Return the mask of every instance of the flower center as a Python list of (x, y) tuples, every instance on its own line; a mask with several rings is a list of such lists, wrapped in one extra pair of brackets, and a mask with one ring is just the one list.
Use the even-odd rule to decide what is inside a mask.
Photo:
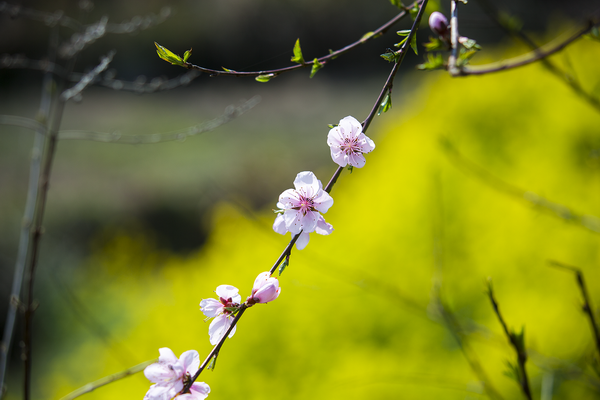
[(299, 206), (293, 208), (300, 210), (305, 216), (308, 211), (315, 211), (313, 198), (305, 197), (305, 196), (301, 195), (299, 199)]
[(340, 148), (345, 154), (349, 155), (353, 153), (363, 153), (361, 152), (360, 147), (357, 142), (357, 138), (344, 138), (343, 143), (340, 147)]

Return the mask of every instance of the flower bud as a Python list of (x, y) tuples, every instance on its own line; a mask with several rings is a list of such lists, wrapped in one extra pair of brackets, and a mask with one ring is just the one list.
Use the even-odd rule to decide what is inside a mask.
[(446, 37), (448, 34), (448, 21), (446, 17), (441, 13), (436, 11), (431, 14), (429, 20), (429, 25), (431, 30), (439, 36), (442, 37)]
[(271, 277), (269, 272), (264, 272), (259, 274), (254, 283), (254, 286), (252, 290), (252, 295), (250, 299), (250, 303), (266, 303), (275, 300), (279, 296), (281, 289), (277, 278)]

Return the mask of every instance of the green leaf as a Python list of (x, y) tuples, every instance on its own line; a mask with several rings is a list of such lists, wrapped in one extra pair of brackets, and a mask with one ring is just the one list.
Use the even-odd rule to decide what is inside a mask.
[(155, 45), (157, 49), (157, 53), (160, 58), (174, 65), (183, 66), (184, 64), (184, 60), (178, 55), (177, 55), (166, 48), (162, 46), (156, 42), (154, 42)]
[(270, 73), (272, 74), (267, 74), (259, 75), (254, 79), (257, 81), (263, 83), (269, 82), (270, 80), (276, 76), (277, 75)]
[(287, 266), (289, 266), (289, 261), (290, 255), (288, 254), (285, 259), (280, 265), (278, 271), (280, 277), (281, 275)]
[(206, 368), (214, 371), (216, 366), (217, 355), (216, 355), (212, 357), (211, 360)]
[[(332, 49), (329, 49), (329, 54), (331, 55), (335, 53)], [(337, 58), (337, 56), (338, 55), (334, 56), (331, 58), (332, 60)]]
[(346, 169), (350, 171), (351, 174), (353, 171), (353, 167), (352, 165), (348, 165), (347, 167), (348, 168)]
[(380, 55), (382, 58), (389, 62), (396, 62), (399, 58), (400, 53), (398, 52), (396, 52), (390, 49), (387, 49), (389, 50), (385, 53)]
[(223, 67), (222, 68), (223, 70), (227, 72), (235, 73), (237, 71)]
[(295, 62), (301, 64), (305, 64), (305, 61), (303, 57), (300, 45), (300, 42), (298, 38), (294, 45), (293, 54), (294, 54), (292, 58), (291, 59), (292, 62)]
[(410, 45), (415, 54), (418, 55), (417, 43), (416, 38), (416, 34), (412, 36)]
[(391, 93), (390, 95), (389, 89), (382, 101), (378, 110), (378, 116), (388, 111), (392, 106)]
[(312, 66), (310, 76), (309, 78), (312, 78), (317, 72), (319, 70), (324, 66), (322, 63), (321, 64), (317, 58), (314, 58)]
[(390, 0), (390, 3), (394, 6), (395, 6), (400, 9), (404, 9), (405, 7), (401, 1), (402, 0)]
[(444, 60), (441, 54), (437, 53), (437, 54), (428, 53), (426, 59), (425, 63), (417, 65), (417, 69), (422, 70), (430, 70), (443, 69), (444, 67)]
[(441, 40), (438, 38), (429, 37), (430, 42), (425, 43), (423, 44), (427, 52), (439, 50), (446, 50), (447, 48), (446, 44)]
[(396, 33), (400, 36), (408, 36), (410, 34), (411, 30), (401, 30)]
[(186, 62), (187, 62), (187, 61), (191, 55), (192, 53), (192, 48), (189, 49), (191, 50), (186, 51), (184, 54), (183, 61)]
[(417, 15), (419, 11), (419, 7), (416, 5), (409, 9), (409, 11), (410, 15), (413, 21), (415, 20)]

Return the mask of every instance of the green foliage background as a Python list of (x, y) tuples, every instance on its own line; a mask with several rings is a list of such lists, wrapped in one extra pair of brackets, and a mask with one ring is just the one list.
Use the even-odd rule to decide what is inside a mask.
[[(600, 215), (600, 115), (539, 64), (512, 71), (475, 78), (451, 79), (442, 73), (414, 73), (395, 86), (394, 109), (376, 120), (369, 134), (378, 146), (367, 158), (366, 168), (343, 173), (332, 193), (335, 203), (325, 217), (336, 229), (329, 237), (313, 235), (307, 249), (292, 253), (291, 264), (280, 278), (282, 293), (277, 301), (250, 309), (240, 322), (236, 335), (225, 343), (215, 370), (200, 377), (212, 387), (211, 399), (390, 399), (475, 399), (484, 397), (481, 385), (444, 320), (435, 293), (463, 328), (463, 346), (482, 366), (492, 385), (506, 398), (520, 398), (518, 385), (504, 375), (507, 360), (515, 359), (484, 293), (485, 279), (491, 276), (504, 318), (516, 331), (525, 326), (526, 344), (532, 355), (527, 365), (536, 399), (544, 385), (552, 384), (554, 398), (571, 399), (598, 398), (600, 380), (590, 367), (595, 352), (587, 319), (579, 309), (580, 295), (572, 273), (549, 267), (551, 258), (583, 269), (594, 303), (600, 304), (599, 235), (509, 193), (491, 179), (484, 179), (449, 156), (440, 140), (450, 141), (460, 153), (501, 179), (583, 214)], [(220, 284), (233, 284), (247, 297), (256, 274), (269, 269), (289, 239), (271, 231), (274, 215), (268, 210), (254, 215), (231, 203), (215, 204), (210, 237), (202, 250), (185, 258), (159, 249), (144, 232), (112, 231), (99, 240), (86, 270), (75, 275), (75, 293), (89, 311), (88, 317), (110, 326), (110, 334), (93, 336), (65, 315), (55, 317), (56, 331), (69, 331), (57, 347), (46, 351), (47, 360), (36, 370), (38, 398), (57, 398), (88, 382), (157, 356), (159, 347), (169, 347), (178, 355), (189, 348), (198, 350), (202, 358), (210, 351), (206, 323), (197, 305)], [(571, 66), (588, 88), (598, 87), (599, 44), (584, 39), (552, 59)], [(141, 373), (86, 395), (87, 399), (142, 398), (150, 384)], [(332, 164), (330, 170), (316, 171), (324, 184), (336, 167)], [(327, 130), (323, 129), (322, 140), (313, 146), (324, 147)], [(496, 55), (505, 56), (524, 50), (511, 49)]]

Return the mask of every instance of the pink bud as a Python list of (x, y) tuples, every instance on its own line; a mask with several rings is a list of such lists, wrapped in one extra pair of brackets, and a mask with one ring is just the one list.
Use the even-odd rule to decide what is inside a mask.
[(429, 20), (429, 25), (431, 30), (435, 33), (444, 38), (448, 33), (448, 21), (446, 17), (441, 13), (436, 11), (431, 14)]
[(264, 272), (260, 274), (255, 280), (251, 298), (249, 300), (253, 303), (266, 303), (275, 300), (279, 296), (281, 289), (277, 278), (271, 277), (269, 272)]

